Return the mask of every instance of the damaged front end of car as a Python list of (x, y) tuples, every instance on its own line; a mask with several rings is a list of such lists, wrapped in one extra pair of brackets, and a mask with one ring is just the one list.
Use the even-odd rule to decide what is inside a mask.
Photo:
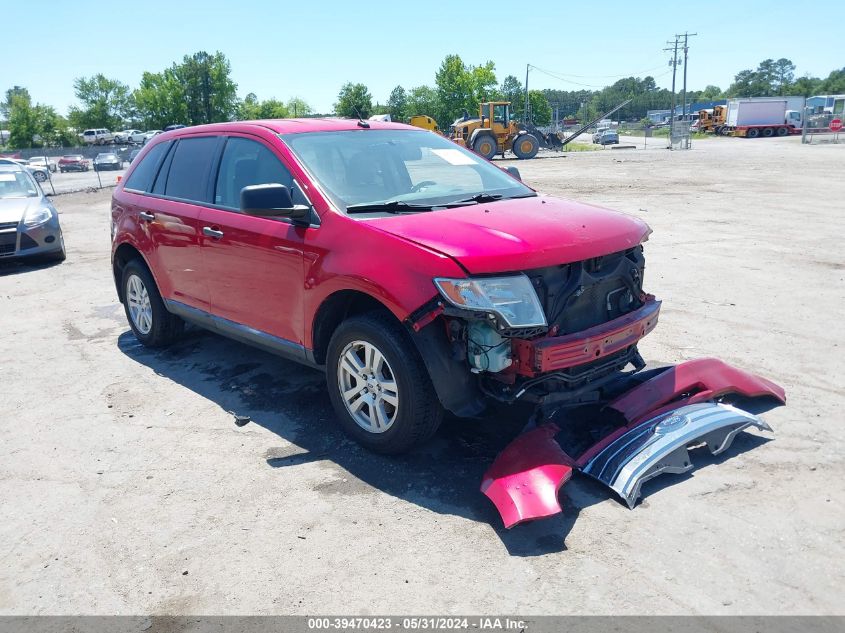
[(705, 444), (714, 455), (725, 451), (738, 433), (748, 428), (772, 431), (760, 418), (728, 404), (732, 395), (785, 402), (784, 390), (771, 382), (715, 359), (702, 359), (656, 370), (647, 369), (636, 344), (657, 326), (661, 302), (643, 290), (644, 259), (642, 245), (605, 256), (507, 275), (434, 280), (440, 295), (412, 315), (408, 322), (444, 406), (459, 416), (480, 415), (491, 400), (504, 403), (529, 402), (536, 406), (532, 425), (499, 455), (483, 478), (481, 490), (497, 506), (506, 527), (561, 512), (556, 492), (577, 470), (606, 484), (633, 508), (643, 483), (661, 473), (684, 473), (693, 467), (687, 448)]
[(498, 276), (480, 276), (461, 279), (434, 279), (440, 295), (411, 315), (408, 322), (443, 405), (458, 416), (479, 415), (489, 401), (511, 404), (520, 401), (538, 404), (593, 402), (601, 398), (603, 386), (616, 380), (625, 369), (633, 373), (646, 366), (637, 350), (637, 342), (656, 327), (661, 303), (643, 290), (644, 257), (642, 246), (590, 259)]
[[(655, 370), (643, 381), (643, 374), (623, 377), (615, 387), (619, 394), (610, 401), (577, 407), (564, 407), (553, 410), (538, 409), (534, 428), (522, 434), (501, 452), (483, 478), (482, 490), (497, 507), (507, 528), (522, 522), (549, 516), (561, 511), (557, 497), (541, 494), (542, 504), (527, 504), (521, 500), (524, 495), (536, 499), (530, 483), (551, 473), (565, 472), (566, 476), (558, 481), (558, 490), (575, 470), (606, 484), (631, 508), (635, 506), (645, 482), (664, 473), (686, 473), (694, 467), (689, 448), (706, 446), (713, 456), (725, 452), (740, 432), (750, 428), (771, 432), (771, 427), (758, 416), (732, 405), (731, 401), (744, 404), (756, 399), (769, 404), (785, 404), (785, 391), (773, 382), (715, 359), (705, 358)], [(540, 491), (544, 493), (550, 484), (545, 483)], [(489, 494), (490, 489), (498, 491), (495, 497)], [(523, 482), (519, 488), (513, 485), (514, 481)]]

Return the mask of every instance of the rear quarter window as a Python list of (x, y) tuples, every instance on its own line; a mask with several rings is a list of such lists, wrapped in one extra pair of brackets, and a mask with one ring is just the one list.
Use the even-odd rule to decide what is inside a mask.
[(125, 189), (142, 192), (149, 192), (154, 178), (157, 172), (162, 159), (171, 145), (170, 141), (153, 146), (128, 177), (125, 185)]
[(208, 177), (218, 141), (218, 137), (196, 137), (180, 139), (175, 149), (168, 173), (165, 191), (165, 196), (200, 202), (208, 202)]

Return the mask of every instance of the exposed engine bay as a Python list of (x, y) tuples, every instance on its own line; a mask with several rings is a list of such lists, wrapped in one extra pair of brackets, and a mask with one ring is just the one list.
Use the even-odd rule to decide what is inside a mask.
[(516, 326), (494, 313), (471, 312), (448, 304), (443, 307), (452, 359), (467, 362), (470, 371), (478, 377), (479, 388), (488, 397), (507, 403), (520, 399), (536, 402), (595, 400), (598, 396), (596, 389), (630, 364), (635, 372), (645, 366), (635, 344), (656, 326), (660, 303), (643, 291), (644, 260), (642, 245), (627, 250), (584, 261), (525, 271), (524, 275), (539, 304), (545, 322), (524, 326)]

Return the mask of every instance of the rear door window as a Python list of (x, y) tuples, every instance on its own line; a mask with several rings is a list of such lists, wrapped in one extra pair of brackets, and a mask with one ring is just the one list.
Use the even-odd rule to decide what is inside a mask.
[(180, 139), (175, 149), (167, 178), (165, 189), (165, 196), (198, 202), (208, 202), (208, 177), (211, 165), (214, 158), (218, 137), (197, 137)]
[(256, 141), (239, 137), (230, 137), (227, 141), (221, 160), (215, 191), (214, 204), (233, 209), (240, 209), (240, 193), (243, 188), (251, 185), (275, 183), (288, 186), (296, 198), (296, 190), (293, 186), (293, 179), (290, 173), (269, 148)]
[(131, 173), (126, 182), (125, 189), (141, 192), (149, 192), (162, 159), (171, 145), (170, 141), (153, 146)]

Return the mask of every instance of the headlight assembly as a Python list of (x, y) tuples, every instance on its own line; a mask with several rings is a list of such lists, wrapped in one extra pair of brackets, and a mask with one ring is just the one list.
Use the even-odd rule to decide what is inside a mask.
[(43, 206), (28, 210), (24, 217), (24, 226), (28, 228), (33, 228), (42, 225), (49, 221), (52, 217), (53, 212), (51, 208), (47, 206)]
[(546, 319), (535, 290), (527, 276), (521, 274), (511, 276), (457, 279), (436, 278), (434, 282), (443, 297), (453, 305), (468, 310), (493, 313), (510, 327), (535, 327), (547, 325)]

